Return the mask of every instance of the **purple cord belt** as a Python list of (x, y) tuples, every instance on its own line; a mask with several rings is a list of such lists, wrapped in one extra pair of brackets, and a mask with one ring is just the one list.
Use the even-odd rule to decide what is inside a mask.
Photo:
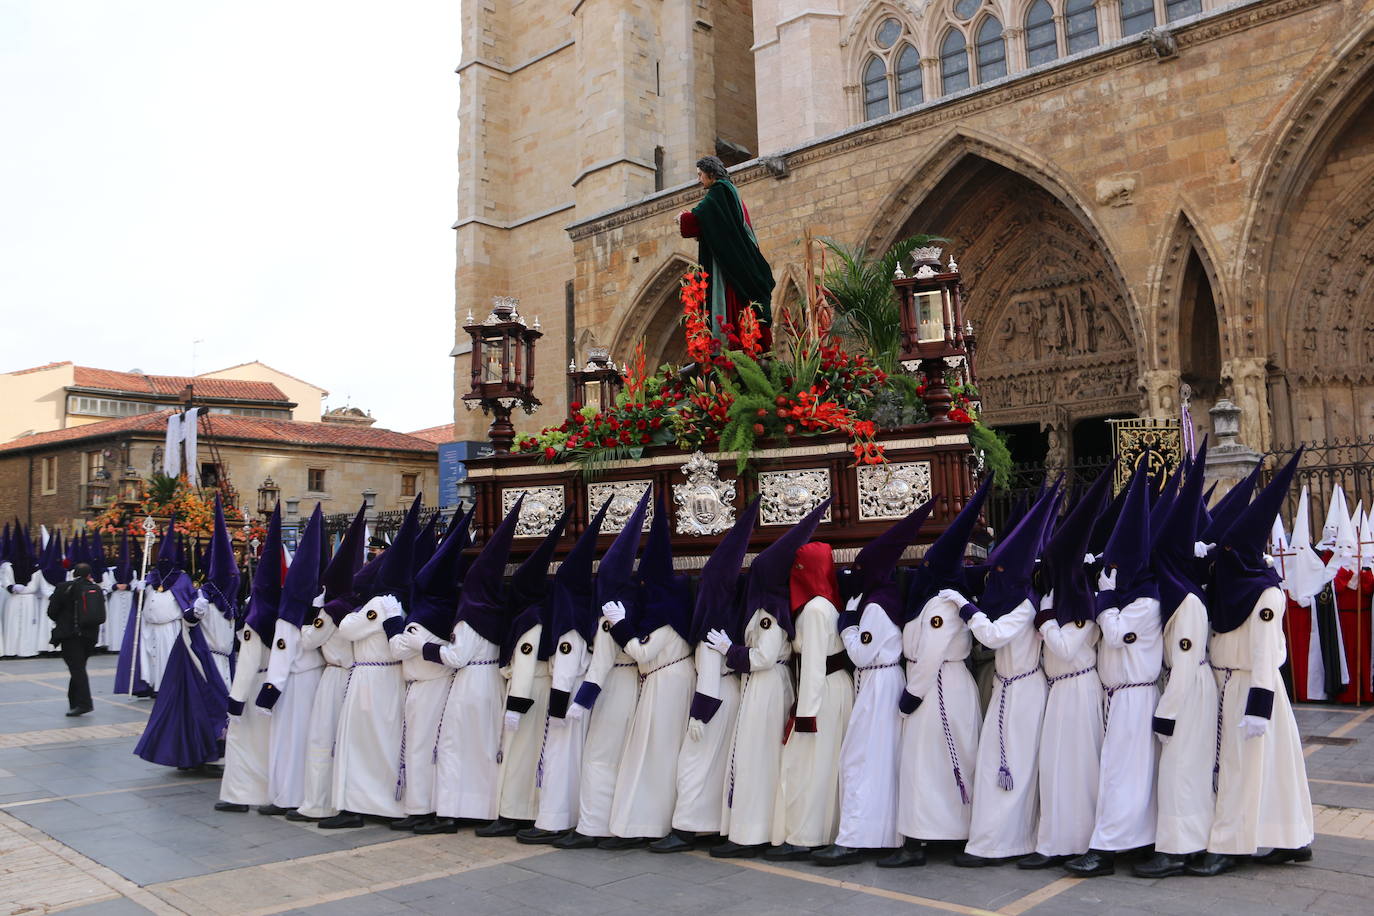
[(1109, 727), (1112, 701), (1116, 693), (1123, 690), (1156, 686), (1157, 679), (1149, 681), (1128, 683), (1116, 685), (1102, 685), (1106, 695), (1106, 702), (1104, 706), (1103, 717), (1104, 733)]
[(1057, 682), (1076, 677), (1095, 671), (1097, 666), (1094, 664), (1076, 671), (1060, 675), (1051, 676), (1047, 675), (1047, 685), (1052, 686)]
[(1006, 677), (995, 671), (994, 675), (1000, 683), (998, 717), (999, 759), (998, 784), (1003, 790), (1010, 791), (1014, 788), (1014, 784), (1007, 760), (1005, 744), (1005, 709), (1008, 687), (1013, 683), (1031, 676), (1042, 671), (1038, 665), (1024, 673)]
[(1214, 665), (1210, 665), (1215, 672), (1225, 672), (1222, 685), (1218, 693), (1216, 743), (1214, 754), (1214, 762), (1212, 774), (1212, 786), (1214, 794), (1218, 792), (1220, 767), (1220, 753), (1223, 736), (1224, 714), (1224, 698), (1226, 689), (1232, 676), (1238, 669)]
[(943, 691), (943, 665), (952, 662), (964, 663), (962, 659), (943, 661), (937, 673), (936, 684), (938, 707), (942, 729), (947, 746), (948, 754), (951, 762), (953, 776), (963, 804), (968, 806), (971, 802), (971, 798), (962, 777), (957, 748), (947, 714)]

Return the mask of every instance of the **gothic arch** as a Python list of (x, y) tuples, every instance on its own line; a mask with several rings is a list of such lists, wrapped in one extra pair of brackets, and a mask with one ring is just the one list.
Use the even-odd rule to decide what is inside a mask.
[[(840, 48), (853, 49), (857, 43), (862, 50), (863, 42), (857, 42), (858, 38), (868, 30), (874, 28), (884, 17), (891, 16), (904, 22), (914, 35), (920, 35), (921, 31), (918, 25), (923, 20), (928, 9), (940, 0), (875, 0), (866, 0), (848, 17), (849, 24), (840, 42)], [(847, 65), (862, 63), (862, 51), (851, 51)]]
[(801, 299), (804, 285), (803, 272), (793, 264), (786, 264), (778, 274), (774, 290), (773, 300), (771, 304), (772, 311), (775, 316), (780, 314), (783, 309), (793, 305)]
[[(1224, 276), (1217, 268), (1217, 261), (1212, 252), (1217, 250), (1215, 241), (1192, 217), (1193, 208), (1185, 203), (1179, 205), (1172, 231), (1162, 239), (1162, 246), (1157, 254), (1150, 288), (1154, 291), (1155, 303), (1152, 332), (1147, 347), (1152, 365), (1160, 369), (1180, 370), (1180, 339), (1185, 332), (1181, 325), (1181, 305), (1185, 276), (1191, 255), (1196, 253), (1210, 286), (1220, 327), (1226, 327), (1229, 299)], [(1227, 338), (1223, 333), (1221, 341), (1223, 359), (1229, 356)]]
[(675, 252), (667, 257), (640, 288), (631, 300), (633, 304), (624, 314), (611, 336), (611, 356), (618, 361), (626, 358), (639, 340), (644, 339), (649, 366), (655, 367), (673, 352), (673, 337), (679, 330), (680, 309), (676, 307), (680, 277), (696, 264), (690, 256)]

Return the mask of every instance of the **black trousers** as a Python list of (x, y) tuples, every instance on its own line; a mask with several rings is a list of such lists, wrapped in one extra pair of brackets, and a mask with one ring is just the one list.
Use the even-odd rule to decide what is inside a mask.
[(88, 710), (93, 708), (88, 675), (86, 669), (87, 660), (95, 648), (95, 640), (87, 637), (77, 637), (64, 638), (60, 646), (61, 655), (69, 670), (70, 678), (68, 694), (70, 708)]

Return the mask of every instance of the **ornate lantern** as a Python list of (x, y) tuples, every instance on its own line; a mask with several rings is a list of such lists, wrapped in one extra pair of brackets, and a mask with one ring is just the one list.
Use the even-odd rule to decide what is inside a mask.
[(892, 279), (898, 294), (902, 336), (900, 356), (902, 360), (924, 376), (926, 388), (924, 399), (932, 422), (947, 422), (952, 397), (946, 382), (946, 370), (959, 370), (964, 381), (973, 382), (970, 359), (973, 347), (972, 328), (963, 318), (959, 267), (952, 256), (943, 268), (939, 260), (942, 250), (939, 246), (917, 248), (913, 253), (913, 274), (908, 276), (899, 265)]
[(587, 363), (581, 370), (577, 369), (575, 360), (570, 362), (568, 374), (572, 385), (572, 400), (577, 403), (596, 407), (602, 412), (614, 407), (616, 398), (623, 387), (623, 378), (614, 363), (610, 360), (608, 347), (590, 347)]
[(270, 516), (273, 512), (280, 494), (280, 489), (269, 475), (263, 481), (258, 490), (258, 512), (265, 517)]
[(143, 480), (132, 466), (126, 466), (118, 482), (118, 502), (123, 506), (130, 509), (139, 505), (142, 500), (143, 492)]
[(528, 415), (533, 413), (541, 403), (533, 394), (536, 340), (543, 336), (537, 318), (531, 328), (518, 311), (519, 300), (514, 297), (494, 297), (492, 312), (480, 323), (475, 323), (470, 312), (464, 329), (472, 337), (471, 391), (461, 398), (468, 410), (480, 409), (494, 417), (488, 433), (496, 454), (508, 454), (514, 441), (515, 431), (510, 419), (513, 409), (520, 405)]

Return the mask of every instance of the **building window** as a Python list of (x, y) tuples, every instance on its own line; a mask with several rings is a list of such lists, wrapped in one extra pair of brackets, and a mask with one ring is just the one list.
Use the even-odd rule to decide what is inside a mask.
[(888, 85), (885, 63), (879, 58), (873, 56), (864, 68), (863, 84), (865, 120), (870, 120), (890, 113)]
[(1025, 29), (1027, 58), (1029, 66), (1035, 66), (1054, 60), (1058, 55), (1058, 44), (1052, 8), (1046, 0), (1035, 0), (1026, 14)]
[(1001, 22), (995, 17), (987, 16), (978, 28), (976, 43), (976, 53), (979, 83), (985, 83), (1007, 75), (1005, 43), (1002, 34)]
[(137, 415), (152, 412), (158, 409), (157, 405), (119, 399), (92, 397), (77, 395), (69, 395), (67, 399), (67, 413), (75, 415), (110, 417), (121, 417)]
[(982, 0), (958, 0), (954, 5), (953, 10), (955, 17), (963, 21), (969, 20), (977, 11), (981, 4)]
[(57, 456), (50, 456), (41, 458), (40, 467), (40, 482), (42, 495), (51, 495), (57, 493)]
[(324, 493), (326, 489), (326, 469), (310, 468), (308, 471), (308, 480), (307, 491), (313, 493)]
[(208, 412), (213, 415), (228, 415), (271, 418), (290, 419), (290, 411), (285, 409), (242, 407), (211, 407)]
[(211, 462), (206, 462), (201, 464), (199, 473), (200, 483), (201, 487), (218, 487), (220, 484), (220, 472), (218, 464)]
[(945, 95), (970, 87), (969, 70), (964, 34), (952, 28), (946, 35), (941, 45), (941, 66), (942, 90)]
[(404, 498), (414, 498), (417, 491), (418, 475), (411, 473), (401, 474), (401, 490), (400, 495)]
[(919, 53), (914, 46), (906, 43), (898, 53), (896, 71), (896, 79), (898, 108), (903, 109), (915, 106), (923, 101), (923, 81)]
[(1097, 12), (1094, 0), (1067, 0), (1065, 7), (1065, 26), (1067, 53), (1072, 54), (1095, 47), (1098, 43), (1098, 35)]
[(1202, 0), (1165, 0), (1165, 21), (1172, 22), (1199, 14), (1202, 10)]
[(1152, 28), (1156, 25), (1156, 15), (1154, 5), (1155, 0), (1121, 0), (1120, 8), (1122, 37), (1128, 37)]
[(84, 453), (84, 458), (82, 472), (82, 482), (86, 483), (104, 479), (104, 456), (103, 451), (93, 451)]

